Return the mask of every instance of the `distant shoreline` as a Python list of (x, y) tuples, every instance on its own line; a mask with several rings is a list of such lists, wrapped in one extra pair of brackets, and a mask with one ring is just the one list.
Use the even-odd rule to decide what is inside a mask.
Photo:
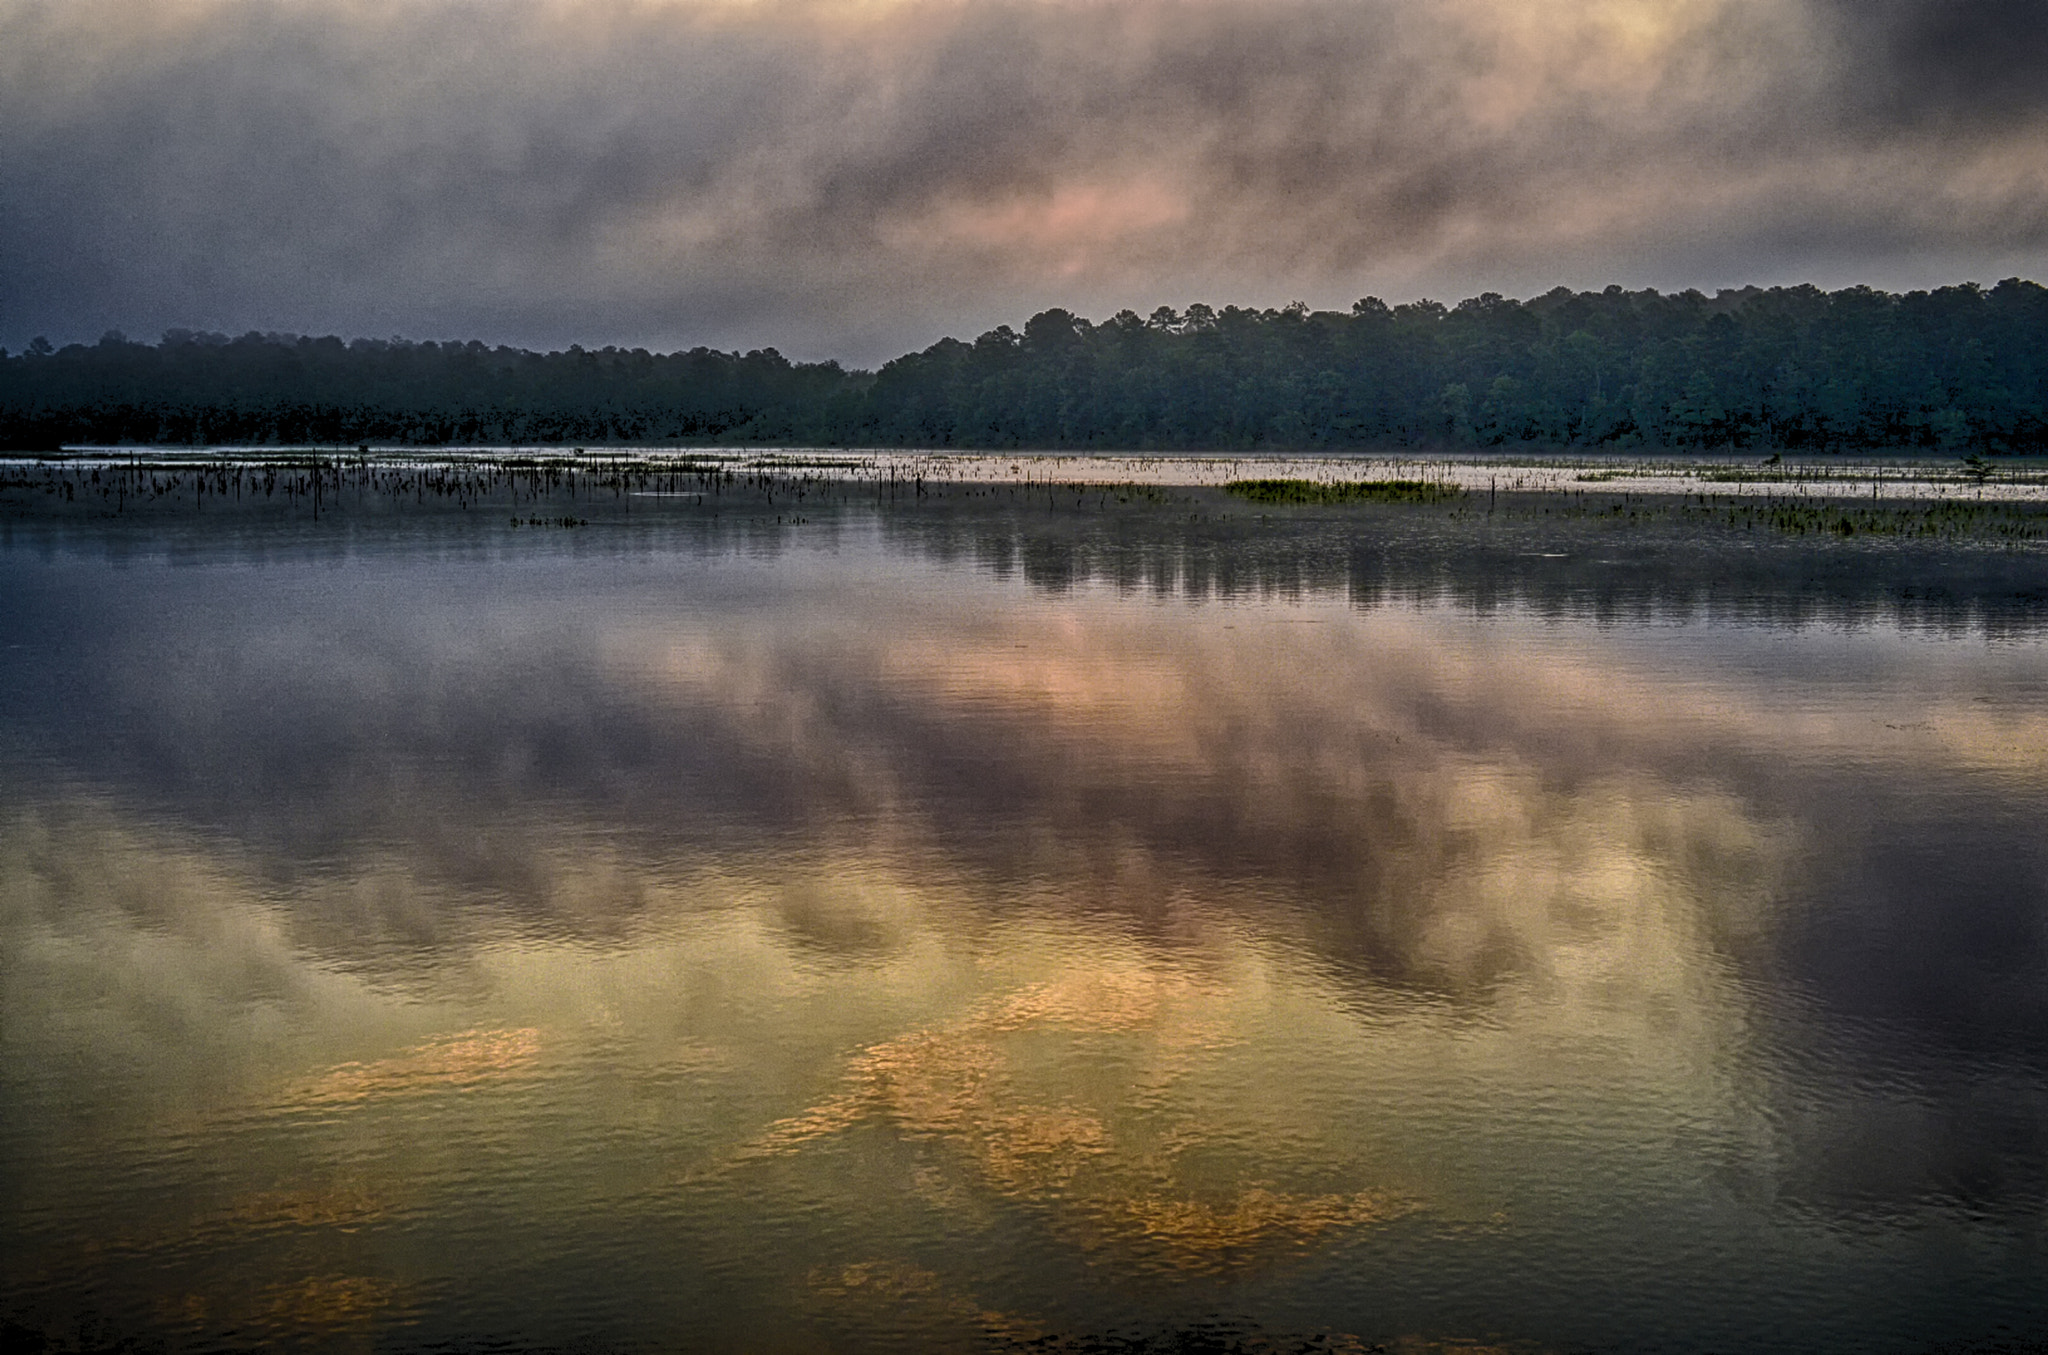
[(1488, 292), (1451, 306), (1360, 299), (1348, 312), (1192, 306), (1092, 321), (1057, 307), (967, 341), (949, 337), (869, 371), (789, 360), (775, 350), (658, 352), (610, 347), (545, 353), (467, 342), (170, 331), (153, 347), (110, 332), (99, 342), (0, 355), (0, 448), (21, 451), (79, 445), (729, 446), (887, 449), (1236, 451), (1243, 454), (1510, 453), (1533, 448), (1641, 455), (1672, 449), (1839, 456), (2048, 455), (2048, 286), (2012, 277), (1988, 289), (1972, 284), (1894, 295), (1867, 288), (1753, 287), (1720, 294), (1554, 290), (1522, 302)]
[(1326, 483), (1421, 479), (1475, 493), (1585, 494), (1935, 501), (2048, 502), (2048, 459), (2003, 457), (1974, 463), (1922, 454), (1770, 457), (1684, 453), (1459, 453), (1251, 454), (1180, 452), (1081, 453), (831, 448), (503, 447), (420, 448), (372, 445), (353, 447), (147, 447), (75, 446), (44, 454), (0, 453), (0, 472), (17, 473), (32, 467), (252, 467), (540, 470), (611, 475), (694, 473), (800, 476), (831, 480), (979, 485), (1139, 485), (1166, 488), (1219, 488), (1233, 481), (1284, 478)]

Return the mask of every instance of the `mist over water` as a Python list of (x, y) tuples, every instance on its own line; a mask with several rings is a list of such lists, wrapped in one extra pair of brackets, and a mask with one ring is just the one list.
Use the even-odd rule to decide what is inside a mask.
[(2037, 1337), (2048, 1322), (2048, 987), (2048, 658), (2033, 554), (1720, 545), (1387, 511), (1305, 515), (1287, 531), (1163, 514), (1025, 514), (994, 500), (745, 516), (650, 498), (623, 520), (568, 531), (362, 517), (313, 524), (9, 523), (0, 556), (0, 1170), (8, 1203), (0, 1319), (68, 1342), (212, 1349), (270, 1344), (836, 1350), (1499, 1344), (1511, 1349), (1920, 1349)]

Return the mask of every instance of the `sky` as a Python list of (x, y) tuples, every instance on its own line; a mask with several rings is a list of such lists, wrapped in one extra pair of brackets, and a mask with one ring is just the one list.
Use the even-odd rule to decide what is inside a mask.
[(0, 0), (0, 343), (93, 341), (110, 328), (150, 341), (168, 327), (469, 339), (535, 346), (757, 347), (863, 365), (1061, 305), (1089, 317), (1191, 303), (1344, 307), (1368, 293), (1394, 301), (1573, 288), (1866, 283), (1895, 290), (2048, 272), (2048, 3), (2019, 0)]

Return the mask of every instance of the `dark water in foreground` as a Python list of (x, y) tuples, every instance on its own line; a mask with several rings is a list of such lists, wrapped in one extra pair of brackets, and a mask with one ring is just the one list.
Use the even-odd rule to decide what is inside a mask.
[(14, 521), (0, 540), (0, 1310), (13, 1340), (199, 1348), (1139, 1349), (1915, 1350), (2024, 1344), (2048, 1335), (2048, 564), (2039, 556), (1738, 549), (1362, 511), (1222, 530), (1172, 515), (1062, 519), (965, 501), (893, 512), (841, 507), (793, 525), (645, 503), (631, 531), (342, 520), (266, 527)]

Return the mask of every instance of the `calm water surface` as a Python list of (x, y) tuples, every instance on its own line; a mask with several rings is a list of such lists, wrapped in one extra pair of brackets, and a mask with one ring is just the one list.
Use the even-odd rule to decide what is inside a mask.
[(0, 1256), (0, 1311), (15, 1338), (182, 1348), (566, 1346), (766, 1351), (1271, 1347), (1640, 1351), (1964, 1348), (2048, 1336), (2048, 662), (2040, 604), (1878, 608), (1802, 587), (1837, 561), (1715, 592), (1667, 555), (1616, 602), (1566, 566), (1599, 553), (1580, 540), (1507, 553), (1561, 562), (1502, 591), (1402, 559), (1360, 562), (1356, 523), (1199, 550), (1175, 535), (1041, 535), (1002, 513), (842, 514), (797, 528), (716, 526), (683, 511), (634, 531), (10, 529), (0, 553)]

